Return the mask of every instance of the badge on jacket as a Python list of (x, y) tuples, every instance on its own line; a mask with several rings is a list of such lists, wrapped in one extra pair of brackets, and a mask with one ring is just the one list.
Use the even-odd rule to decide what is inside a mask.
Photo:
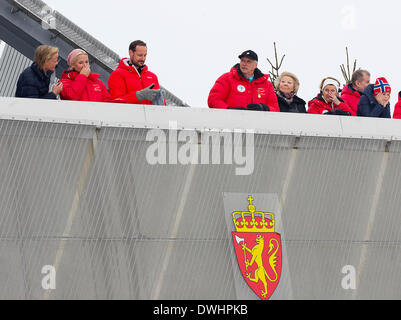
[(246, 89), (243, 85), (239, 85), (237, 88), (237, 89), (240, 93), (244, 93), (246, 90)]
[(259, 99), (263, 98), (261, 97), (265, 95), (265, 89), (263, 88), (259, 88), (257, 89), (258, 93), (258, 99)]

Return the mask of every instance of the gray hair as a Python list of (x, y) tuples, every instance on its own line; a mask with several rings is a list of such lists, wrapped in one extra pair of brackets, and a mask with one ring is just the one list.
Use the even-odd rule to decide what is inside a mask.
[(363, 78), (365, 74), (369, 76), (371, 76), (371, 75), (368, 71), (359, 69), (360, 70), (355, 71), (352, 76), (351, 82), (354, 86), (355, 85), (357, 81), (361, 81)]

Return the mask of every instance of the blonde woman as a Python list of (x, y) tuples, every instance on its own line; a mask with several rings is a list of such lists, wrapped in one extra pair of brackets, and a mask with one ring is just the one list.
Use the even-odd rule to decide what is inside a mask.
[(112, 102), (125, 103), (125, 100), (120, 99), (114, 100), (111, 96), (103, 82), (99, 78), (100, 74), (91, 72), (88, 54), (83, 50), (79, 49), (75, 49), (68, 55), (67, 62), (70, 69), (65, 70), (60, 81), (63, 83), (63, 89), (60, 96), (62, 100), (86, 101), (97, 102)]
[(303, 113), (306, 113), (306, 102), (302, 99), (297, 96), (300, 85), (298, 78), (294, 74), (287, 72), (283, 72), (275, 81), (276, 92), (279, 105), (280, 109), (280, 112)]
[(62, 90), (63, 86), (60, 82), (53, 86), (51, 92), (49, 89), (51, 76), (59, 62), (59, 52), (58, 48), (45, 45), (41, 45), (35, 50), (34, 62), (31, 66), (24, 70), (20, 76), (17, 84), (16, 97), (27, 98), (50, 99), (56, 99)]

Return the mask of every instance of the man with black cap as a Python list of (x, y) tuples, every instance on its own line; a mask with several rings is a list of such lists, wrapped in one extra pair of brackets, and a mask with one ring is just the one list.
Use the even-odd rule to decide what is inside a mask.
[(210, 108), (247, 110), (260, 111), (280, 112), (276, 94), (273, 86), (268, 79), (270, 75), (265, 75), (257, 68), (258, 64), (258, 56), (253, 50), (248, 50), (239, 55), (240, 63), (232, 68), (230, 72), (223, 75), (217, 80), (209, 95), (208, 104)]

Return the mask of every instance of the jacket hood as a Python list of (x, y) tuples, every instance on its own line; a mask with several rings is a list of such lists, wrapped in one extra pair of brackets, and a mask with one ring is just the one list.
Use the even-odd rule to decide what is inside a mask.
[[(235, 78), (239, 79), (248, 80), (243, 74), (241, 70), (240, 69), (240, 65), (239, 63), (232, 67), (231, 72), (234, 76)], [(254, 73), (254, 81), (259, 79), (263, 78), (267, 80), (269, 79), (269, 75), (266, 75), (261, 72), (261, 70), (257, 68)]]
[(376, 99), (374, 97), (374, 86), (375, 85), (372, 84), (368, 85), (364, 91), (363, 95), (364, 94), (368, 98), (370, 102), (376, 102)]
[[(75, 78), (80, 74), (76, 71), (72, 70), (65, 70), (62, 75), (61, 79), (64, 79), (75, 80)], [(90, 73), (90, 74), (88, 78), (93, 81), (94, 81), (99, 78), (100, 74), (98, 73)]]
[[(136, 68), (133, 66), (129, 64), (130, 60), (129, 58), (123, 58), (120, 62), (118, 66), (118, 68), (127, 70), (131, 72), (137, 72)], [(144, 72), (148, 71), (148, 68), (145, 64), (142, 72)]]

